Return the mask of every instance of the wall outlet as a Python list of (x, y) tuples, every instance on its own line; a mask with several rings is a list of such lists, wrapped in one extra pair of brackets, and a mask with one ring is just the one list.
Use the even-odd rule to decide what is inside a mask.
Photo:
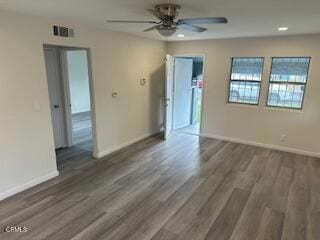
[(287, 139), (287, 135), (284, 134), (280, 136), (280, 140), (281, 142), (285, 142)]
[(118, 96), (118, 92), (114, 91), (113, 93), (112, 91), (112, 97), (115, 98)]

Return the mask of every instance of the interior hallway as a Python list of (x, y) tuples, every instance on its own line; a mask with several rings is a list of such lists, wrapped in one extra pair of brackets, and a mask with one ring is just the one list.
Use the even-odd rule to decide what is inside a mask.
[(92, 151), (93, 149), (92, 136), (92, 127), (91, 112), (84, 112), (80, 113), (77, 113), (72, 115), (72, 119), (73, 137), (73, 145), (79, 148), (84, 149), (88, 151)]

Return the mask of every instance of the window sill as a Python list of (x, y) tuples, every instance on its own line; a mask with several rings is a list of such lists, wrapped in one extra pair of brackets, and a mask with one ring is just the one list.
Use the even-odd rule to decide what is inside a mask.
[(264, 111), (277, 112), (282, 112), (299, 113), (303, 113), (303, 110), (301, 109), (294, 109), (278, 107), (274, 107), (266, 106), (262, 107), (258, 105), (253, 105), (241, 103), (230, 103), (228, 101), (226, 105), (229, 107), (236, 108), (240, 107), (241, 108), (245, 108), (260, 109)]
[(299, 113), (303, 113), (303, 110), (301, 109), (294, 109), (290, 108), (278, 107), (265, 106), (264, 108), (263, 106), (263, 110), (267, 111), (284, 112)]
[(227, 102), (227, 106), (232, 107), (240, 107), (251, 108), (255, 109), (259, 108), (259, 107), (258, 103), (257, 105), (252, 104), (240, 103)]

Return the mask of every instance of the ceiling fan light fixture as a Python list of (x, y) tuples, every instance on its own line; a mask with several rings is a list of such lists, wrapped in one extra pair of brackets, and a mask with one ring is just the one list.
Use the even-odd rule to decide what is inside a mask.
[(161, 35), (165, 37), (169, 37), (175, 34), (176, 30), (176, 28), (166, 27), (162, 27), (164, 28), (159, 28), (158, 31)]
[(280, 27), (279, 26), (278, 31), (287, 31), (288, 29), (288, 27)]

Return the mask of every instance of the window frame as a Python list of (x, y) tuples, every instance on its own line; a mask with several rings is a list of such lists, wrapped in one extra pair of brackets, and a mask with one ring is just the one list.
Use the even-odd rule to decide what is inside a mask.
[[(230, 104), (238, 104), (250, 106), (259, 106), (260, 102), (261, 92), (263, 77), (264, 73), (264, 69), (265, 57), (258, 56), (254, 57), (252, 56), (248, 57), (244, 56), (245, 57), (231, 57), (230, 71), (229, 78), (228, 90), (227, 99), (227, 103)], [(258, 58), (262, 59), (262, 64), (261, 79), (260, 81), (254, 80), (233, 80), (231, 79), (233, 67), (233, 60), (237, 58), (242, 58), (253, 59)], [(259, 90), (258, 99), (257, 103), (236, 102), (230, 101), (230, 93), (231, 83), (234, 82), (238, 82), (236, 81), (243, 82), (248, 82), (259, 83)]]
[[(312, 57), (308, 56), (297, 56), (287, 57), (289, 56), (283, 57), (278, 56), (276, 57), (271, 57), (271, 63), (269, 75), (267, 95), (266, 103), (266, 107), (276, 109), (296, 110), (298, 111), (303, 109), (304, 101), (306, 93), (306, 91), (309, 75), (310, 66)], [(288, 82), (280, 81), (271, 81), (271, 78), (273, 66), (273, 59), (275, 59), (276, 58), (308, 58), (309, 60), (306, 77), (306, 79), (305, 83), (297, 82), (292, 82), (286, 81)], [(300, 108), (290, 107), (282, 106), (278, 106), (270, 105), (268, 104), (270, 88), (270, 84), (273, 84), (271, 83), (285, 84), (300, 85), (304, 85), (304, 89), (302, 97), (301, 106)]]

